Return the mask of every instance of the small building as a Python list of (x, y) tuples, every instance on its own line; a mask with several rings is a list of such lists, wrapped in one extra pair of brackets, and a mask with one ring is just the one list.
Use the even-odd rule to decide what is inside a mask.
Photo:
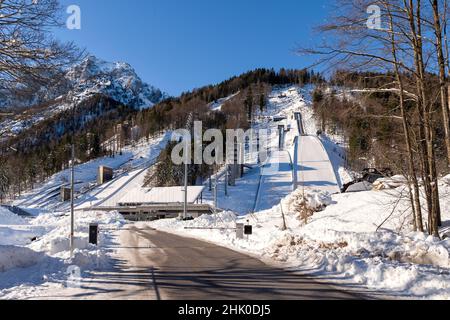
[(63, 186), (62, 185), (60, 192), (60, 197), (62, 202), (65, 202), (70, 200), (71, 198), (71, 188), (70, 188)]
[[(129, 220), (148, 220), (170, 218), (175, 218), (180, 216), (184, 209), (184, 195), (185, 197), (184, 187), (164, 187), (166, 188), (139, 189), (129, 193), (119, 200), (116, 210)], [(189, 186), (187, 196), (188, 208), (188, 215), (191, 217), (197, 217), (203, 214), (212, 212), (212, 207), (208, 204), (203, 204), (202, 197), (205, 186)]]
[(98, 185), (101, 185), (107, 182), (112, 180), (113, 178), (114, 173), (113, 169), (105, 166), (99, 166), (98, 173), (97, 181)]
[[(135, 206), (156, 205), (179, 204), (184, 203), (185, 192), (183, 186), (179, 186), (175, 187), (166, 187), (146, 189), (141, 188), (129, 193), (119, 200), (118, 206), (123, 207)], [(189, 186), (188, 189), (187, 200), (188, 204), (202, 203), (202, 197), (205, 187), (203, 186)]]

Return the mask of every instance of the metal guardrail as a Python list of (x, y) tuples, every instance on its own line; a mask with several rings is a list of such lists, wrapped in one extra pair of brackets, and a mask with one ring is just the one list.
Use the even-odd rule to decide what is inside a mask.
[(296, 112), (295, 115), (295, 120), (296, 118), (299, 134), (299, 136), (303, 136), (307, 135), (304, 129), (303, 118), (301, 113), (300, 112)]

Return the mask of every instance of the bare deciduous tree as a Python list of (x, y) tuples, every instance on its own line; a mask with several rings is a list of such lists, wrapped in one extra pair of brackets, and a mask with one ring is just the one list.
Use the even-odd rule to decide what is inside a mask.
[(64, 25), (60, 16), (61, 9), (58, 0), (41, 0), (37, 1), (27, 0), (0, 0), (0, 90), (16, 90), (37, 83), (44, 85), (58, 72), (63, 68), (81, 57), (81, 53), (73, 43), (61, 43), (54, 39), (52, 35), (53, 29)]
[[(380, 88), (366, 88), (367, 93), (377, 92), (394, 92), (398, 94), (400, 115), (402, 121), (407, 161), (407, 169), (410, 186), (409, 188), (415, 229), (423, 230), (420, 192), (418, 176), (422, 177), (428, 219), (429, 233), (438, 237), (441, 218), (439, 196), (436, 145), (436, 129), (439, 124), (434, 116), (436, 112), (432, 77), (437, 74), (441, 109), (443, 122), (439, 123), (444, 127), (448, 158), (450, 162), (450, 133), (448, 115), (448, 101), (446, 89), (447, 84), (448, 46), (446, 42), (447, 10), (447, 1), (431, 0), (427, 2), (419, 0), (337, 0), (329, 23), (322, 25), (318, 30), (328, 39), (320, 45), (313, 48), (300, 49), (301, 53), (320, 55), (319, 63), (328, 63), (331, 67), (345, 65), (349, 68), (362, 71), (378, 71), (395, 73), (395, 81), (386, 87)], [(372, 27), (367, 23), (368, 19), (367, 9), (374, 5), (379, 8), (381, 25)], [(416, 106), (414, 113), (415, 121), (411, 120), (405, 106), (406, 98), (415, 100)]]

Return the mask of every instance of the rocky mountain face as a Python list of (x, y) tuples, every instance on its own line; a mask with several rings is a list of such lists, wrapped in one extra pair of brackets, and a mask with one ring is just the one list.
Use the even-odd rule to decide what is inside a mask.
[(79, 64), (68, 71), (65, 78), (71, 88), (69, 95), (76, 101), (82, 100), (87, 96), (100, 93), (109, 97), (125, 105), (138, 109), (148, 108), (159, 102), (167, 96), (158, 89), (142, 81), (131, 66), (129, 64), (120, 62), (114, 63), (109, 63), (101, 60), (93, 56), (90, 56)]
[[(54, 79), (43, 87), (30, 85), (31, 89), (26, 91), (18, 90), (17, 94), (0, 92), (0, 113), (4, 113), (3, 120), (0, 116), (0, 137), (13, 136), (38, 123), (43, 119), (47, 119), (63, 111), (69, 110), (96, 96), (101, 96), (116, 101), (120, 104), (136, 109), (150, 108), (155, 104), (168, 97), (164, 92), (142, 81), (135, 71), (129, 64), (121, 62), (112, 63), (104, 61), (94, 56), (90, 56), (63, 73), (63, 75)], [(5, 116), (6, 111), (14, 113)]]

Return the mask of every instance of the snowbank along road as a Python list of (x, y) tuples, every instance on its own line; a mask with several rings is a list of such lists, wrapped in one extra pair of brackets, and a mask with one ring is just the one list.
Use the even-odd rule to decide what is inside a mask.
[(325, 283), (318, 282), (294, 272), (269, 266), (257, 259), (222, 247), (197, 240), (160, 232), (150, 228), (144, 223), (129, 226), (120, 232), (120, 245), (117, 249), (116, 267), (107, 272), (92, 273), (92, 277), (83, 280), (81, 289), (67, 289), (45, 298), (52, 299), (91, 299), (186, 300), (208, 300), (213, 299), (238, 300), (262, 300), (273, 299), (294, 300), (325, 299), (329, 300), (354, 299), (362, 299), (359, 295), (341, 291)]

